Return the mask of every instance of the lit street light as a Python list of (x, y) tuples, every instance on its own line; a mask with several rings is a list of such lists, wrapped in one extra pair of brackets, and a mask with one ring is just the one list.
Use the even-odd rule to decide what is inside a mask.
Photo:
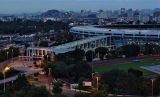
[(99, 72), (97, 72), (93, 73), (92, 74), (92, 79), (94, 77), (94, 73), (95, 74), (96, 84), (97, 91), (98, 91), (99, 85), (99, 81), (100, 77), (98, 73)]
[(5, 82), (6, 84), (5, 76), (7, 75), (5, 73), (11, 69), (11, 68), (7, 66), (7, 67), (4, 68), (2, 72), (3, 73), (4, 83), (4, 90), (3, 88), (4, 92), (5, 94), (6, 89)]

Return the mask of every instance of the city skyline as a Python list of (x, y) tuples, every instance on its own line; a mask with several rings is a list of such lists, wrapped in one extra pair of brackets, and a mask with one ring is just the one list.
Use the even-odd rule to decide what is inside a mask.
[(80, 11), (81, 9), (92, 10), (97, 10), (101, 9), (106, 10), (113, 10), (123, 8), (144, 9), (151, 9), (158, 8), (159, 6), (160, 1), (158, 0), (123, 0), (33, 0), (35, 1), (31, 0), (1, 0), (0, 3), (0, 13), (3, 14), (9, 14), (26, 13), (43, 12), (49, 10), (49, 9), (53, 9), (71, 11)]

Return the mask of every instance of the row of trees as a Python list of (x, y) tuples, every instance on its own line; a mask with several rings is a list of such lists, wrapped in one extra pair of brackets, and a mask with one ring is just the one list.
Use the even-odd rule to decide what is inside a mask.
[[(141, 75), (143, 75), (141, 71), (132, 69), (129, 69), (128, 72), (126, 72), (122, 70), (114, 70), (107, 72), (103, 74), (102, 73), (102, 77), (105, 85), (106, 83), (108, 86), (108, 90), (110, 93), (117, 94), (127, 94), (134, 95), (147, 96), (152, 95), (152, 80), (148, 78), (146, 78)], [(154, 89), (153, 93), (154, 95), (158, 95), (160, 94), (159, 90), (160, 92), (160, 78), (157, 78), (154, 82), (153, 89)]]
[(3, 86), (0, 86), (0, 97), (66, 97), (65, 95), (61, 95), (62, 90), (61, 87), (62, 85), (58, 83), (55, 83), (53, 87), (55, 95), (51, 95), (46, 88), (47, 87), (41, 86), (43, 87), (36, 87), (30, 84), (24, 74), (19, 74), (19, 75), (17, 79), (18, 80), (13, 81), (15, 82), (9, 85), (10, 84), (5, 85), (8, 86), (5, 95), (3, 91)]
[(6, 22), (4, 22), (0, 21), (0, 33), (3, 34), (14, 34), (18, 33), (23, 34), (30, 33), (43, 32), (47, 32), (52, 29), (56, 30), (54, 31), (59, 31), (63, 29), (68, 29), (68, 24), (63, 22), (56, 22), (48, 20), (47, 22), (40, 21), (36, 21), (26, 20), (25, 21), (21, 19), (15, 19), (14, 21)]
[(95, 49), (95, 51), (90, 50), (85, 53), (86, 58), (88, 62), (91, 62), (96, 55), (98, 55), (101, 61), (102, 60), (105, 58), (109, 59), (121, 57), (123, 55), (125, 55), (127, 57), (135, 57), (139, 55), (141, 53), (145, 55), (152, 54), (160, 54), (160, 46), (155, 44), (145, 44), (144, 46), (140, 46), (135, 44), (128, 44), (130, 45), (125, 45), (114, 50), (109, 51), (108, 48), (104, 47), (99, 47)]
[(107, 97), (107, 95), (106, 91), (100, 90), (99, 91), (95, 90), (90, 93), (80, 93), (80, 92), (75, 94), (74, 97)]
[(118, 54), (123, 54), (127, 56), (128, 57), (134, 57), (139, 56), (137, 55), (141, 53), (145, 55), (152, 54), (160, 54), (160, 46), (156, 44), (152, 43), (154, 44), (150, 44), (146, 43), (146, 44), (142, 46), (134, 44), (126, 45), (119, 48), (116, 50), (120, 53)]
[(89, 66), (86, 62), (82, 61), (80, 62), (79, 62), (72, 64), (68, 64), (64, 62), (54, 62), (56, 63), (50, 62), (45, 64), (45, 70), (47, 73), (48, 75), (49, 69), (47, 68), (51, 68), (51, 72), (53, 77), (57, 79), (58, 78), (67, 79), (71, 81), (72, 82), (78, 82), (81, 78), (85, 78), (87, 79), (91, 78), (91, 69), (90, 64)]
[[(82, 50), (81, 49), (77, 49), (73, 51), (69, 52), (65, 54), (61, 54), (54, 57), (56, 58), (55, 61), (57, 62), (47, 62), (44, 64), (45, 68), (45, 69), (48, 73), (48, 68), (52, 68), (51, 72), (54, 78), (62, 78), (66, 79), (70, 81), (77, 82), (79, 83), (83, 81), (91, 80), (92, 68), (83, 60), (85, 55), (88, 61), (92, 61), (95, 56), (95, 55), (99, 53), (99, 55), (102, 58), (106, 57), (109, 58), (120, 55), (125, 54), (129, 57), (137, 56), (140, 52), (140, 47), (136, 45), (126, 45), (121, 48), (117, 54), (117, 51), (108, 51), (108, 49), (104, 47), (100, 47), (96, 49), (95, 48), (95, 52), (91, 51), (86, 52), (86, 53)], [(134, 95), (147, 96), (151, 95), (152, 91), (151, 89), (152, 85), (152, 81), (150, 79), (146, 78), (143, 76), (143, 72), (135, 69), (133, 69), (132, 68), (128, 70), (128, 72), (121, 70), (114, 70), (100, 74), (101, 77), (99, 83), (100, 81), (99, 87), (100, 89), (101, 90), (94, 93), (100, 92), (111, 93), (117, 95), (115, 94)], [(159, 95), (160, 87), (160, 79), (158, 78), (157, 78), (154, 83), (154, 95)], [(98, 97), (94, 95), (101, 95), (92, 93), (90, 94), (85, 94), (79, 93), (74, 95), (76, 96), (74, 97)], [(105, 93), (105, 96), (99, 96), (101, 97), (105, 97), (106, 95)], [(147, 45), (146, 48), (148, 47)]]
[(8, 59), (14, 57), (15, 57), (19, 55), (19, 49), (14, 47), (10, 47), (9, 49), (5, 50), (0, 50), (0, 62), (7, 60), (8, 57)]
[[(116, 69), (114, 70), (109, 71), (102, 74), (101, 73), (101, 77), (99, 81), (99, 90), (93, 90), (93, 88), (89, 91), (92, 93), (86, 93), (88, 94), (82, 93), (78, 93), (73, 97), (106, 97), (108, 92), (109, 93), (115, 95), (115, 96), (116, 97), (116, 95), (134, 95), (146, 97), (151, 96), (153, 92), (154, 97), (155, 96), (160, 95), (160, 78), (158, 78), (154, 79), (154, 82), (152, 84), (152, 80), (148, 78), (143, 77), (143, 73), (140, 71), (132, 68), (128, 70), (128, 72), (121, 70)], [(153, 87), (153, 91), (152, 89)]]

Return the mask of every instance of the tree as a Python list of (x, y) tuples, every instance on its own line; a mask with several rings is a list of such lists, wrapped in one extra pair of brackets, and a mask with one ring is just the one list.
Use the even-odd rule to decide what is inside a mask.
[(48, 54), (44, 56), (44, 61), (51, 61), (51, 59), (52, 55), (50, 54)]
[(29, 86), (29, 83), (26, 77), (25, 78), (25, 74), (19, 74), (18, 77), (15, 82), (16, 83), (16, 87), (19, 89), (24, 88)]
[(16, 95), (15, 97), (52, 97), (50, 93), (48, 92), (44, 86), (40, 87), (39, 87), (32, 86), (28, 88), (29, 90), (30, 91), (26, 90), (23, 90), (23, 89), (17, 92), (16, 92), (15, 96)]
[(57, 94), (61, 94), (62, 90), (62, 84), (59, 82), (57, 82), (53, 84), (53, 93)]
[(128, 68), (128, 73), (132, 75), (133, 76), (138, 77), (142, 77), (143, 76), (143, 72), (142, 71), (131, 68), (129, 70)]
[(122, 46), (123, 54), (127, 56), (128, 57), (136, 57), (140, 52), (140, 47), (138, 45), (132, 44), (130, 45), (128, 45)]
[(45, 64), (44, 63), (45, 69), (45, 71), (48, 73), (46, 73), (48, 76), (49, 68), (51, 68), (51, 72), (53, 77), (58, 78), (66, 78), (67, 77), (69, 72), (68, 71), (69, 67), (67, 66), (68, 65), (63, 62), (49, 62)]
[(71, 57), (75, 59), (75, 61), (82, 61), (82, 59), (83, 59), (85, 55), (85, 51), (80, 49), (75, 49), (75, 50), (70, 52), (71, 56)]
[(29, 34), (32, 33), (42, 32), (43, 33), (47, 32), (51, 29), (53, 29), (57, 32), (63, 29), (68, 29), (68, 23), (64, 23), (63, 21), (46, 21), (48, 22), (38, 21), (27, 20), (17, 19), (12, 20), (14, 21), (0, 22), (0, 33), (3, 34), (15, 34), (19, 33), (21, 35), (29, 33)]
[[(19, 54), (19, 49), (14, 47), (10, 47), (9, 49), (4, 50), (0, 50), (0, 62), (6, 60), (8, 59), (6, 58), (10, 59), (8, 58), (17, 57)], [(8, 51), (8, 55), (7, 53)]]
[(91, 94), (83, 93), (79, 92), (75, 94), (74, 93), (74, 97), (91, 97)]
[(160, 54), (160, 46), (155, 44), (150, 44), (146, 43), (144, 47), (144, 54)]
[(85, 55), (88, 62), (92, 62), (92, 61), (95, 56), (94, 57), (94, 52), (92, 50), (88, 50), (90, 51), (87, 51)]
[(11, 93), (8, 89), (5, 91), (5, 95), (3, 89), (1, 89), (0, 92), (0, 97), (12, 97), (11, 94)]
[(44, 63), (45, 69), (45, 70), (47, 73), (48, 76), (48, 68), (51, 68), (51, 72), (53, 76), (53, 77), (58, 78), (66, 78), (76, 82), (79, 81), (80, 78), (82, 77), (86, 78), (90, 78), (91, 76), (91, 72), (92, 70), (89, 64), (86, 63), (88, 62), (82, 61), (78, 61), (77, 63), (71, 64), (67, 64), (63, 62), (59, 62), (53, 63), (55, 62), (49, 62), (45, 64)]
[(26, 49), (27, 48), (31, 45), (27, 43), (26, 43), (24, 44)]
[(154, 91), (155, 96), (156, 95), (160, 95), (160, 91), (159, 93), (160, 89), (160, 77), (159, 77), (155, 79), (154, 82), (154, 87), (153, 85)]
[(58, 94), (55, 94), (52, 96), (49, 97), (68, 97), (66, 95)]
[(74, 97), (107, 97), (107, 95), (106, 91), (100, 90), (99, 91), (95, 90), (94, 92), (90, 93), (80, 93), (80, 92), (75, 94)]
[(41, 47), (48, 47), (48, 41), (41, 41), (39, 45)]
[(126, 71), (125, 73), (123, 70), (112, 70), (108, 72), (107, 72), (102, 75), (102, 77), (105, 83), (109, 86), (109, 91), (112, 93), (116, 93), (114, 94), (121, 93), (127, 93), (128, 91), (127, 86), (128, 88), (128, 81), (129, 77)]
[(106, 58), (113, 59), (118, 57), (118, 51), (116, 50), (113, 50), (109, 51), (106, 57)]
[[(20, 53), (18, 48), (14, 47), (10, 47), (9, 50), (9, 54), (10, 58), (13, 57), (17, 57)], [(12, 51), (13, 51), (13, 52), (12, 53)], [(13, 54), (13, 55), (12, 56), (12, 54)]]
[(98, 54), (99, 54), (100, 59), (103, 60), (104, 58), (104, 57), (108, 51), (108, 48), (104, 47), (99, 47), (95, 49), (95, 53)]
[[(141, 75), (139, 71), (137, 73), (137, 70), (129, 69), (129, 73), (126, 72), (122, 70), (112, 70), (103, 74), (102, 76), (104, 83), (108, 85), (109, 92), (116, 94), (127, 94), (132, 95), (132, 94), (136, 95), (145, 96), (150, 96), (152, 92), (151, 87), (152, 87), (152, 83), (151, 79), (146, 78), (142, 76)], [(160, 83), (158, 81), (160, 80), (155, 80), (154, 83), (154, 87), (153, 87), (155, 90), (154, 94), (159, 94), (159, 92), (158, 92), (160, 89), (159, 85)]]
[[(151, 81), (152, 80), (145, 78), (141, 78), (136, 82), (134, 83), (136, 83), (133, 87), (135, 88), (132, 90), (137, 91), (133, 94), (137, 94), (143, 96), (147, 96), (151, 95), (152, 91), (151, 86), (152, 88)], [(133, 84), (132, 83), (132, 85), (133, 85)]]
[(107, 95), (106, 91), (98, 90), (100, 91), (96, 91), (90, 94), (92, 95), (89, 97), (107, 97)]
[(90, 78), (91, 77), (91, 73), (92, 69), (91, 69), (90, 65), (85, 62), (81, 61), (83, 62), (79, 62), (70, 66), (69, 70), (69, 74), (70, 76), (73, 80), (74, 81), (76, 82), (79, 81), (79, 80), (81, 77), (86, 78)]

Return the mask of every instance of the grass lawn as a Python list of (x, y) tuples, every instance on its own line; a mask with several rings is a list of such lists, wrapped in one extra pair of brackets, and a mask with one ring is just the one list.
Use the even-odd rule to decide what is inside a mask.
[(144, 66), (152, 65), (153, 63), (156, 64), (160, 64), (160, 61), (152, 60), (144, 60), (146, 61), (138, 62), (132, 62), (124, 64), (120, 64), (108, 65), (103, 65), (94, 67), (95, 72), (100, 72), (101, 73), (112, 70), (113, 69), (118, 69), (128, 71), (129, 68), (132, 68), (137, 69), (143, 71), (144, 75), (153, 74), (153, 72), (145, 70), (139, 67)]

